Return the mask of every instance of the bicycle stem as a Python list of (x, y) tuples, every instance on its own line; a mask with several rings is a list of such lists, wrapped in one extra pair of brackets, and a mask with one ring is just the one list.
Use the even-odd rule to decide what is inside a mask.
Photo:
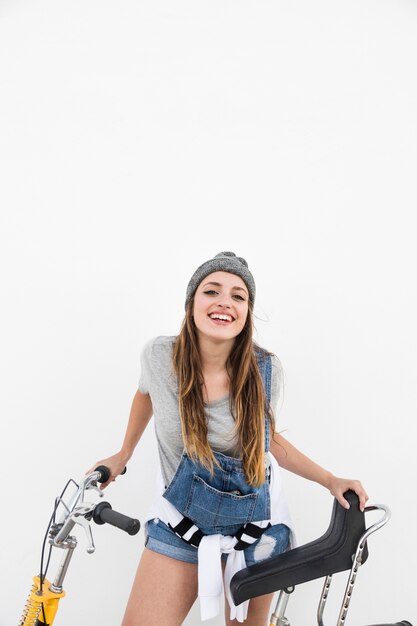
[(77, 541), (75, 537), (69, 537), (68, 540), (65, 554), (64, 554), (60, 564), (54, 581), (50, 587), (50, 591), (54, 593), (61, 593), (63, 589), (63, 584), (69, 565), (75, 549), (77, 546)]

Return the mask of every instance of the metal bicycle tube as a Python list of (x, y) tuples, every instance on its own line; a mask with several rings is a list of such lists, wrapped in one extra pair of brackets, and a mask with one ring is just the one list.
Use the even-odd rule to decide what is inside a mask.
[(358, 570), (362, 562), (362, 556), (366, 543), (367, 538), (374, 532), (379, 529), (388, 522), (391, 514), (389, 508), (384, 505), (374, 505), (365, 508), (365, 512), (376, 510), (381, 510), (385, 512), (383, 518), (371, 526), (362, 536), (359, 541), (355, 555), (353, 555), (353, 564), (349, 576), (344, 596), (337, 623), (337, 626), (344, 626), (356, 578)]
[(270, 622), (270, 626), (290, 626), (290, 622), (285, 618), (285, 613), (290, 595), (294, 589), (292, 586), (290, 593), (285, 590), (281, 590), (279, 594), (275, 609), (271, 617)]
[(75, 540), (71, 542), (65, 550), (65, 554), (64, 554), (60, 564), (54, 581), (51, 585), (50, 590), (53, 592), (58, 593), (62, 592), (63, 582), (65, 577), (72, 557), (77, 543), (75, 538), (71, 538)]
[(332, 581), (332, 575), (328, 575), (325, 580), (320, 600), (317, 612), (317, 618), (318, 626), (323, 626), (323, 615), (329, 591), (330, 586)]

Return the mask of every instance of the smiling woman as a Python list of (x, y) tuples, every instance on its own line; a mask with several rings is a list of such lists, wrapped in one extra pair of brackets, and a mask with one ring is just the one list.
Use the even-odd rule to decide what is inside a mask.
[(282, 379), (279, 359), (253, 342), (253, 310), (255, 295), (255, 282), (245, 260), (231, 252), (222, 252), (201, 265), (193, 274), (187, 286), (184, 321), (178, 336), (159, 336), (148, 342), (142, 351), (142, 371), (121, 450), (115, 456), (99, 461), (111, 469), (110, 483), (124, 469), (153, 413), (160, 460), (160, 476), (156, 498), (147, 518), (145, 550), (140, 561), (122, 626), (157, 626), (164, 612), (171, 626), (180, 626), (198, 595), (203, 619), (213, 618), (218, 612), (223, 585), (222, 566), (227, 609), (226, 626), (241, 620), (249, 626), (265, 623), (272, 595), (262, 596), (235, 607), (230, 591), (230, 581), (235, 572), (248, 565), (280, 554), (293, 544), (292, 525), (281, 483), (279, 465), (326, 487), (346, 506), (343, 493), (350, 488), (357, 492), (363, 510), (367, 496), (360, 482), (335, 477), (306, 457), (275, 431), (274, 410), (278, 401)]

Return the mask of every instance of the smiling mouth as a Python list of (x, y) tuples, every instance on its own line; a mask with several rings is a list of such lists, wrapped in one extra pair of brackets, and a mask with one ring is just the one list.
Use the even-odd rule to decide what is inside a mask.
[(218, 324), (224, 325), (232, 323), (235, 320), (232, 316), (224, 314), (219, 314), (215, 313), (208, 316), (213, 321)]

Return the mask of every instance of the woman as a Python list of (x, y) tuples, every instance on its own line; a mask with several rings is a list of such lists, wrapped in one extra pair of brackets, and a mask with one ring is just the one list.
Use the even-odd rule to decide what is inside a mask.
[(111, 471), (109, 482), (118, 476), (131, 456), (150, 419), (154, 415), (161, 470), (160, 489), (146, 525), (146, 542), (126, 610), (122, 626), (157, 626), (165, 616), (171, 626), (181, 625), (198, 595), (201, 603), (203, 620), (214, 616), (218, 609), (219, 577), (224, 570), (226, 599), (226, 626), (245, 620), (246, 626), (266, 624), (272, 595), (261, 596), (236, 609), (228, 592), (230, 579), (237, 569), (285, 551), (292, 543), (291, 523), (279, 477), (279, 466), (322, 485), (344, 506), (349, 507), (342, 494), (351, 488), (357, 493), (363, 510), (368, 497), (360, 482), (336, 477), (310, 460), (276, 432), (273, 410), (277, 403), (281, 373), (278, 359), (255, 344), (252, 338), (255, 283), (245, 260), (231, 252), (222, 252), (201, 265), (192, 276), (187, 287), (184, 322), (179, 337), (158, 337), (147, 344), (142, 352), (142, 371), (121, 450), (113, 456), (96, 463), (107, 465)]

